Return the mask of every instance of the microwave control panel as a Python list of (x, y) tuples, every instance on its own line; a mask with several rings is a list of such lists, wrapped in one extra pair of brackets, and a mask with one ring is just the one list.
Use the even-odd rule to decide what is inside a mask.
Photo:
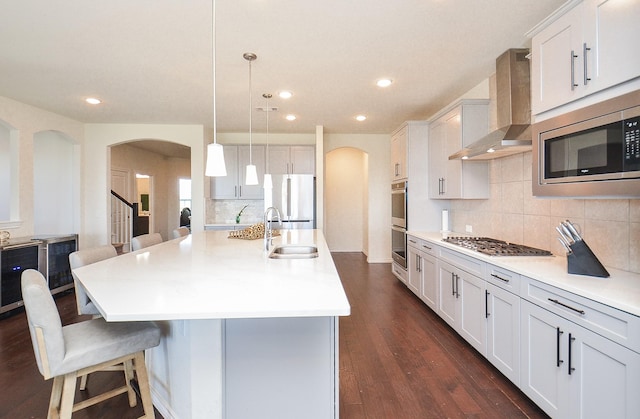
[(624, 120), (624, 145), (625, 149), (624, 166), (624, 171), (631, 171), (640, 170), (640, 117)]

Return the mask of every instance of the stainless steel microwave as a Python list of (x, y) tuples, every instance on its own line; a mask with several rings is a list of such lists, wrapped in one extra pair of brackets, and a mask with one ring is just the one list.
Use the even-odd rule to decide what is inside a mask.
[(640, 90), (534, 124), (532, 128), (533, 152), (533, 196), (595, 197), (640, 198)]

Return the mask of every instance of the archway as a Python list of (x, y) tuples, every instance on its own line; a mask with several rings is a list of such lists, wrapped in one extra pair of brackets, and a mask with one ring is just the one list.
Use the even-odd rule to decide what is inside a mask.
[[(170, 232), (180, 224), (179, 178), (191, 178), (191, 147), (170, 141), (151, 139), (137, 139), (109, 146), (112, 183), (114, 171), (127, 174), (126, 178), (129, 183), (124, 189), (128, 191), (126, 198), (129, 202), (138, 204), (140, 215), (146, 217), (146, 223), (148, 231), (142, 231), (141, 235), (147, 232), (158, 232), (166, 239), (170, 238)], [(149, 189), (141, 190), (140, 179), (136, 176), (141, 174), (148, 175)], [(134, 230), (140, 226), (135, 225)]]

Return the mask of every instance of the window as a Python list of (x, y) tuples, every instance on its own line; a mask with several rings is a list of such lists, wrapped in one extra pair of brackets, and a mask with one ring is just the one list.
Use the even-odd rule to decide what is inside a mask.
[(179, 191), (180, 209), (187, 208), (191, 208), (191, 179), (179, 179)]

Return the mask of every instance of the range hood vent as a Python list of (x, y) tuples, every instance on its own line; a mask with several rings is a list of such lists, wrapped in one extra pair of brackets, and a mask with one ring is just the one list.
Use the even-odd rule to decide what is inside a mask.
[(498, 129), (450, 156), (449, 159), (487, 160), (527, 151), (531, 149), (532, 142), (530, 128), (531, 113), (530, 86), (530, 73), (528, 55), (528, 49), (509, 49), (496, 59), (496, 93), (497, 121)]

